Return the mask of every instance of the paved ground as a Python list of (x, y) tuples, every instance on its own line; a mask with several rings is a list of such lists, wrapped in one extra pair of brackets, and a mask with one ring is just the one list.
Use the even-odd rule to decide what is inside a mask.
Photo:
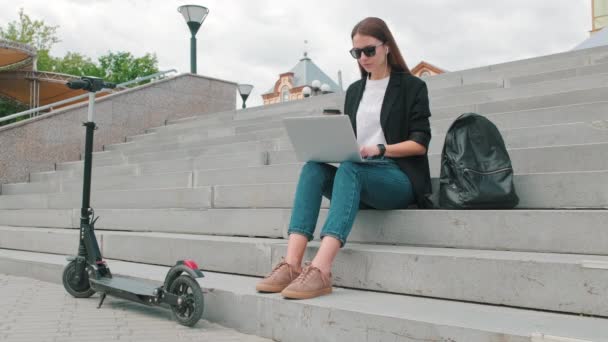
[(99, 295), (86, 299), (76, 299), (67, 294), (62, 285), (44, 282), (32, 279), (0, 274), (0, 341), (12, 342), (75, 341), (200, 341), (230, 341), (261, 342), (270, 340), (245, 334), (202, 320), (193, 328), (184, 327), (172, 320), (170, 311), (162, 308), (148, 307), (119, 299), (107, 297), (101, 309), (97, 309)]

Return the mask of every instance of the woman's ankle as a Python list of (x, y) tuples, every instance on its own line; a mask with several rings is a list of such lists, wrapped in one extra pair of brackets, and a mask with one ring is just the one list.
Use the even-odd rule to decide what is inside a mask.
[(319, 269), (325, 276), (329, 277), (331, 273), (331, 270), (332, 266), (330, 265), (317, 264), (314, 260), (312, 263), (311, 261), (311, 266), (312, 266)]

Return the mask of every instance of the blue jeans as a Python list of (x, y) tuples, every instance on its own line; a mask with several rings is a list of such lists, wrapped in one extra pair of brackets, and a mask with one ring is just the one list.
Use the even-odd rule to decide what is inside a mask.
[(386, 210), (407, 208), (415, 199), (413, 187), (408, 177), (392, 159), (386, 159), (386, 163), (364, 163), (344, 162), (340, 164), (339, 168), (325, 163), (309, 162), (304, 165), (301, 171), (297, 188), (289, 227), (288, 234), (296, 233), (307, 237), (309, 241), (313, 239), (313, 235), (318, 217), (323, 195), (331, 200), (329, 212), (320, 237), (331, 236), (339, 240), (343, 247), (350, 232), (359, 209), (379, 209)]

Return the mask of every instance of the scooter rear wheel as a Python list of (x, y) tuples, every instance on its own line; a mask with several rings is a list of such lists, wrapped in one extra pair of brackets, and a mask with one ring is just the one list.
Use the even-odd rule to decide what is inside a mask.
[(74, 284), (73, 281), (76, 275), (76, 261), (71, 261), (64, 269), (62, 277), (62, 280), (64, 287), (68, 293), (74, 297), (79, 298), (87, 298), (92, 296), (96, 292), (91, 288), (87, 272), (83, 272), (83, 276), (78, 283)]
[(179, 323), (186, 326), (193, 326), (199, 321), (203, 313), (204, 303), (203, 293), (197, 281), (191, 277), (186, 275), (181, 275), (173, 281), (173, 282), (169, 287), (169, 292), (173, 294), (184, 298), (182, 305), (175, 305), (171, 306), (173, 314)]

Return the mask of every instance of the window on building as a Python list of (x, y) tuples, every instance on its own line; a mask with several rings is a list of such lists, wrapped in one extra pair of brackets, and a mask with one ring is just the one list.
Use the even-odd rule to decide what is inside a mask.
[(289, 101), (289, 88), (287, 86), (283, 86), (281, 89), (281, 102), (285, 102)]
[(422, 77), (426, 77), (431, 75), (430, 72), (425, 70), (426, 71), (424, 71), (419, 75)]

